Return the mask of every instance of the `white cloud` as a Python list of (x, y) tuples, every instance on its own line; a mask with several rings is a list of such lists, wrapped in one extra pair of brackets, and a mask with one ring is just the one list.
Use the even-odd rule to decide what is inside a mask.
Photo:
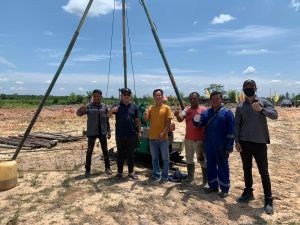
[(182, 36), (173, 38), (166, 38), (161, 40), (165, 44), (171, 45), (179, 47), (184, 44), (189, 44), (206, 41), (217, 39), (228, 39), (236, 41), (247, 41), (247, 42), (260, 40), (267, 41), (271, 38), (278, 37), (283, 35), (287, 35), (290, 31), (285, 29), (267, 26), (263, 26), (251, 25), (240, 29), (232, 30), (227, 29), (225, 30), (212, 30), (205, 32), (201, 33), (197, 33), (187, 34), (186, 36)]
[[(230, 75), (226, 72), (222, 73), (212, 73), (205, 71), (197, 73), (187, 73), (175, 74), (175, 80), (180, 91), (184, 92), (186, 97), (192, 91), (197, 91), (203, 95), (203, 89), (212, 83), (212, 77), (224, 85), (226, 91), (232, 89), (240, 90), (245, 79), (254, 79), (259, 87), (259, 96), (268, 96), (270, 88), (280, 93), (299, 93), (300, 79), (294, 74), (287, 74), (286, 77), (279, 82), (271, 82), (271, 80), (280, 79), (274, 77), (274, 73), (264, 74), (251, 74), (242, 76), (238, 73)], [(23, 73), (11, 71), (0, 73), (1, 80), (8, 78), (13, 82), (0, 83), (2, 93), (9, 94), (17, 93), (22, 94), (44, 94), (48, 85), (45, 81), (49, 81), (53, 78), (53, 73), (37, 73), (33, 72)], [(51, 95), (68, 95), (72, 92), (85, 95), (85, 91), (78, 90), (79, 86), (85, 90), (92, 90), (97, 88), (103, 90), (106, 96), (107, 74), (91, 73), (86, 73), (64, 73), (56, 83)], [(136, 92), (138, 96), (148, 95), (152, 96), (152, 91), (156, 88), (161, 88), (165, 90), (166, 95), (176, 95), (165, 71), (154, 73), (136, 73)], [(111, 74), (110, 79), (110, 84), (107, 96), (117, 96), (119, 88), (123, 86), (123, 75), (119, 74)], [(133, 80), (128, 76), (128, 87), (133, 90)], [(22, 80), (27, 81), (22, 85), (16, 85), (15, 80)], [(176, 68), (180, 71), (184, 71), (185, 69)], [(97, 81), (97, 83), (92, 83), (88, 81)], [(166, 81), (161, 84), (160, 81)]]
[(62, 58), (62, 57), (64, 54), (64, 52), (60, 50), (47, 48), (45, 49), (39, 48), (34, 51), (36, 52), (43, 58), (49, 58), (53, 59)]
[(77, 89), (82, 92), (83, 91), (84, 91), (86, 90), (82, 87), (81, 87), (77, 88)]
[(134, 51), (133, 56), (142, 56), (143, 54), (144, 53), (140, 51), (139, 52), (135, 52)]
[(214, 17), (214, 18), (211, 23), (212, 24), (222, 24), (226, 22), (228, 22), (232, 20), (234, 20), (237, 18), (230, 16), (232, 15), (226, 14), (221, 14), (218, 16)]
[(0, 78), (0, 82), (7, 82), (10, 81), (6, 78)]
[(272, 83), (281, 83), (281, 80), (271, 80)]
[(77, 62), (95, 62), (106, 59), (106, 58), (110, 58), (109, 57), (108, 55), (103, 55), (91, 54), (87, 54), (89, 55), (76, 56), (72, 58), (72, 61)]
[(95, 80), (91, 81), (89, 82), (91, 83), (97, 83), (97, 81)]
[(295, 8), (295, 9), (297, 12), (300, 8), (300, 0), (291, 0), (290, 5), (290, 7)]
[(187, 52), (192, 53), (197, 52), (199, 50), (192, 48), (191, 48), (187, 50), (189, 51)]
[(243, 74), (254, 74), (256, 71), (256, 69), (252, 66), (248, 66), (243, 72)]
[(16, 66), (12, 63), (5, 59), (4, 57), (0, 56), (0, 64), (1, 64), (12, 69), (16, 69)]
[[(114, 8), (114, 0), (94, 0), (94, 1), (88, 14), (92, 17), (96, 17), (101, 15), (105, 15), (111, 12)], [(69, 0), (68, 4), (62, 7), (66, 12), (80, 16), (82, 15), (88, 3), (88, 0)], [(116, 3), (115, 8), (117, 9), (121, 9), (121, 3), (117, 0)]]
[(48, 80), (43, 83), (45, 83), (50, 84), (51, 82), (51, 80)]
[(163, 84), (167, 84), (171, 82), (167, 81), (161, 81), (158, 83)]
[(198, 24), (198, 21), (193, 21), (193, 25), (194, 25)]
[(14, 83), (19, 84), (24, 84), (24, 82), (22, 81), (17, 81)]
[(235, 55), (257, 55), (266, 54), (270, 53), (270, 51), (266, 49), (243, 49), (239, 51), (227, 51), (228, 54)]
[(22, 91), (26, 89), (23, 87), (15, 87), (13, 86), (9, 88), (10, 90), (15, 91)]
[(53, 36), (55, 34), (53, 32), (49, 31), (45, 31), (43, 34), (47, 36)]

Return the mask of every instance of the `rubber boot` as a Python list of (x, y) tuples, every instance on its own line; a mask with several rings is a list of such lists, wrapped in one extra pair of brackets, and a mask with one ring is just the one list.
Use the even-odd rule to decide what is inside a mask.
[(186, 179), (183, 180), (183, 182), (188, 183), (190, 183), (194, 181), (195, 165), (196, 164), (187, 164), (187, 170), (188, 174)]
[(208, 181), (207, 172), (207, 168), (205, 168), (201, 167), (202, 171), (202, 184), (204, 188), (209, 188)]

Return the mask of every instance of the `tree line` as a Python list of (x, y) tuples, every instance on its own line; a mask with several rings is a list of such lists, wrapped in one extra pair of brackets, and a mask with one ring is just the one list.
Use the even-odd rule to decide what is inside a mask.
[[(37, 106), (40, 102), (44, 95), (27, 95), (11, 94), (9, 95), (1, 93), (0, 96), (0, 108), (7, 107), (26, 107)], [(73, 92), (66, 96), (54, 96), (50, 95), (47, 100), (45, 104), (46, 106), (55, 105), (61, 105), (82, 104), (87, 103), (90, 101), (92, 94), (90, 90), (83, 95), (77, 94)], [(239, 97), (241, 93), (235, 90), (231, 90), (225, 91), (224, 85), (220, 84), (211, 84), (204, 89), (207, 95), (201, 96), (200, 97), (201, 102), (205, 104), (208, 102), (208, 94), (213, 91), (217, 91), (221, 92), (224, 96), (225, 102), (233, 103), (237, 103), (239, 101)], [(153, 97), (149, 95), (145, 95), (141, 97), (134, 96), (133, 98), (136, 103), (148, 105), (153, 103)], [(277, 103), (284, 99), (290, 99), (296, 101), (300, 101), (300, 93), (295, 94), (287, 92), (284, 94), (280, 94)], [(108, 105), (112, 105), (119, 102), (119, 98), (112, 96), (111, 97), (103, 99), (103, 102)], [(176, 96), (168, 96), (168, 104), (172, 106), (178, 106), (179, 104)], [(184, 102), (188, 103), (188, 96), (185, 96), (183, 92), (179, 92)], [(274, 100), (274, 96), (269, 96), (268, 99), (275, 104)]]

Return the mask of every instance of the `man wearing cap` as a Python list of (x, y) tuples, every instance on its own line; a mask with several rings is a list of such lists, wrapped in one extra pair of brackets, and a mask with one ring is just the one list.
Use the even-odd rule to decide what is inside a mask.
[(136, 143), (137, 137), (140, 139), (141, 137), (141, 126), (140, 113), (137, 106), (133, 103), (131, 103), (131, 97), (132, 91), (128, 88), (120, 88), (121, 95), (121, 99), (120, 103), (112, 107), (109, 111), (109, 116), (112, 116), (112, 114), (115, 114), (116, 120), (115, 127), (116, 125), (116, 133), (117, 155), (117, 163), (118, 171), (115, 177), (117, 179), (121, 179), (123, 175), (123, 171), (124, 161), (127, 155), (128, 171), (128, 177), (132, 179), (136, 179), (138, 178), (134, 171), (134, 151)]
[(86, 154), (86, 161), (85, 170), (86, 168), (85, 176), (88, 177), (90, 176), (91, 166), (91, 160), (94, 147), (96, 139), (98, 138), (100, 142), (105, 164), (105, 172), (109, 175), (111, 175), (109, 156), (107, 146), (107, 138), (110, 139), (111, 135), (109, 120), (107, 113), (108, 113), (108, 109), (105, 104), (101, 103), (102, 95), (101, 90), (95, 89), (92, 93), (92, 102), (86, 105), (81, 106), (76, 112), (77, 116), (82, 116), (86, 114), (87, 116), (87, 128), (88, 148)]
[(254, 80), (246, 80), (243, 85), (243, 91), (246, 97), (246, 99), (237, 106), (235, 116), (235, 134), (236, 150), (240, 153), (243, 165), (244, 174), (245, 188), (241, 196), (237, 201), (240, 202), (247, 202), (254, 199), (252, 185), (253, 185), (252, 170), (252, 158), (254, 157), (261, 177), (264, 193), (265, 200), (264, 211), (269, 214), (273, 214), (273, 200), (271, 188), (271, 184), (268, 169), (267, 146), (270, 142), (268, 127), (266, 118), (277, 119), (278, 115), (274, 107), (267, 99), (258, 97), (255, 93), (257, 89), (256, 84)]
[(197, 156), (197, 160), (201, 166), (203, 179), (201, 180), (204, 187), (207, 183), (207, 166), (206, 157), (204, 153), (204, 144), (203, 146), (205, 127), (197, 127), (193, 125), (193, 119), (195, 115), (200, 114), (206, 110), (206, 107), (199, 105), (199, 98), (200, 96), (198, 92), (193, 92), (189, 94), (189, 99), (191, 106), (186, 108), (180, 113), (177, 109), (174, 113), (175, 118), (176, 117), (178, 122), (186, 121), (185, 149), (188, 175), (186, 181), (191, 183), (194, 179), (195, 168), (194, 155), (196, 152)]
[[(153, 169), (152, 171), (152, 175), (149, 180), (150, 183), (155, 183), (159, 182), (163, 183), (168, 181), (169, 164), (170, 164), (169, 158), (168, 137), (168, 133), (173, 116), (170, 107), (167, 105), (163, 104), (163, 90), (159, 89), (155, 89), (153, 92), (153, 97), (155, 101), (155, 105), (151, 106), (144, 112), (144, 116), (145, 120), (150, 120), (150, 124), (149, 141), (152, 160), (152, 165)], [(162, 174), (160, 174), (159, 155), (161, 154), (163, 165)]]

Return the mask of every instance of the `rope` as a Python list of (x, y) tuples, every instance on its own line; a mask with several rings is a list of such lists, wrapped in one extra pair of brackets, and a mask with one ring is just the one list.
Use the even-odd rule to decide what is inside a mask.
[(113, 11), (112, 26), (111, 26), (112, 28), (110, 42), (110, 46), (109, 61), (109, 65), (107, 78), (106, 95), (106, 104), (107, 102), (108, 90), (110, 79), (111, 68), (112, 54), (113, 37), (114, 35), (114, 28), (115, 12), (115, 1), (117, 0), (114, 0), (114, 7)]
[[(133, 64), (132, 49), (131, 45), (130, 32), (128, 18), (127, 13), (127, 9), (126, 11), (125, 15), (126, 14), (127, 30), (128, 39), (129, 43), (130, 50), (131, 66), (133, 77), (134, 89), (134, 93), (136, 97), (136, 91), (135, 78), (135, 74)], [(126, 4), (127, 6), (127, 1)]]

